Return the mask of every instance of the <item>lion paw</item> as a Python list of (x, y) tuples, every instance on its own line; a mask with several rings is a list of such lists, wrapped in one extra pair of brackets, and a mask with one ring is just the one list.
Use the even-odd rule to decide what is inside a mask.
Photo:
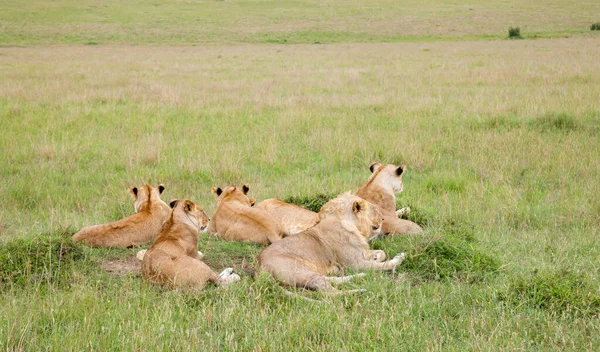
[(141, 261), (143, 261), (145, 255), (147, 251), (148, 250), (141, 250), (136, 253), (136, 258)]
[(373, 256), (373, 260), (377, 262), (383, 262), (387, 257), (387, 256), (384, 251), (380, 250), (375, 250)]
[(396, 211), (397, 216), (400, 217), (408, 216), (410, 213), (410, 207), (405, 207)]
[(219, 278), (224, 279), (225, 279), (233, 274), (233, 268), (226, 268), (219, 274)]
[(220, 286), (227, 286), (235, 282), (237, 282), (241, 280), (240, 276), (234, 273), (230, 273), (228, 276), (219, 278), (219, 282)]
[(394, 257), (393, 260), (394, 261), (398, 262), (398, 264), (402, 263), (404, 260), (406, 256), (404, 252), (403, 252), (399, 254)]

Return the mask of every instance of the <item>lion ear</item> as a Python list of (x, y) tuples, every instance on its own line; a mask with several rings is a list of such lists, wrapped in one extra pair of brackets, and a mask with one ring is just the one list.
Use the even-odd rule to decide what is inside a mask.
[(381, 165), (379, 162), (374, 162), (370, 164), (369, 168), (372, 173)]
[(401, 166), (397, 168), (395, 172), (396, 174), (396, 176), (400, 176), (402, 174), (406, 167), (405, 165), (401, 165)]
[(212, 189), (212, 193), (214, 193), (217, 197), (221, 195), (222, 191), (223, 190), (219, 187), (213, 187)]
[(256, 199), (251, 197), (249, 197), (249, 201), (251, 206), (254, 206), (256, 202)]
[(131, 194), (135, 201), (136, 198), (137, 200), (138, 189), (137, 187), (130, 187), (128, 190), (130, 194)]
[(355, 201), (353, 204), (352, 209), (355, 214), (359, 213), (361, 210), (365, 208), (365, 204), (364, 201)]
[(248, 184), (244, 184), (242, 188), (243, 192), (246, 195), (247, 194), (249, 190), (249, 186)]
[(176, 206), (179, 201), (178, 199), (173, 199), (175, 200), (171, 200), (169, 204), (171, 208), (175, 208)]
[(165, 189), (165, 185), (163, 184), (159, 184), (158, 188), (159, 194), (162, 194)]
[(192, 208), (196, 205), (191, 201), (189, 200), (185, 200), (184, 205), (184, 209), (188, 212), (190, 212), (194, 209)]

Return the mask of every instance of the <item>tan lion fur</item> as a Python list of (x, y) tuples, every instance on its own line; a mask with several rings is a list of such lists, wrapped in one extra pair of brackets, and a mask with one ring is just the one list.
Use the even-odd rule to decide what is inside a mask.
[(283, 237), (277, 227), (276, 222), (270, 214), (264, 210), (252, 207), (253, 201), (247, 195), (249, 188), (247, 184), (242, 187), (228, 186), (223, 189), (215, 187), (211, 190), (217, 197), (217, 202), (216, 207), (212, 215), (209, 227), (208, 232), (223, 239), (231, 241), (239, 241), (259, 243), (263, 245), (276, 242)]
[(385, 262), (381, 262), (385, 257), (382, 251), (375, 251), (369, 250), (368, 239), (379, 232), (382, 222), (381, 214), (375, 206), (361, 198), (349, 193), (345, 193), (325, 204), (319, 213), (320, 223), (296, 235), (287, 237), (269, 246), (259, 254), (258, 263), (260, 269), (271, 274), (281, 283), (287, 286), (332, 292), (338, 291), (330, 283), (347, 281), (346, 278), (334, 277), (327, 277), (327, 275), (339, 272), (346, 267), (358, 270), (376, 269), (381, 270), (392, 270), (403, 260), (403, 254)]
[(153, 241), (158, 234), (164, 221), (168, 218), (170, 211), (169, 206), (159, 197), (165, 188), (162, 184), (155, 188), (147, 184), (139, 188), (135, 187), (131, 187), (129, 191), (135, 201), (135, 207), (136, 213), (120, 220), (106, 224), (90, 226), (84, 228), (72, 236), (73, 240), (84, 244), (91, 247), (127, 247), (138, 246)]
[(398, 166), (390, 164), (371, 163), (370, 168), (372, 173), (366, 183), (361, 186), (359, 190), (355, 192), (356, 195), (378, 206), (383, 216), (383, 222), (382, 231), (384, 235), (403, 234), (409, 234), (421, 232), (422, 228), (417, 224), (411, 221), (398, 218), (396, 210), (396, 201), (395, 194), (400, 193), (403, 189), (402, 174), (406, 169), (406, 165)]
[(254, 208), (264, 210), (271, 215), (277, 224), (279, 231), (285, 236), (294, 235), (307, 229), (315, 225), (319, 222), (319, 215), (314, 212), (296, 205), (292, 204), (276, 199), (268, 199), (256, 204)]
[(170, 216), (163, 226), (159, 234), (150, 249), (143, 255), (142, 270), (142, 275), (144, 279), (154, 284), (171, 288), (203, 289), (209, 282), (220, 286), (232, 282), (233, 276), (225, 277), (214, 272), (201, 260), (203, 256), (197, 249), (198, 241), (198, 231), (208, 226), (209, 218), (202, 208), (188, 200), (181, 201), (175, 200), (170, 203), (174, 207)]

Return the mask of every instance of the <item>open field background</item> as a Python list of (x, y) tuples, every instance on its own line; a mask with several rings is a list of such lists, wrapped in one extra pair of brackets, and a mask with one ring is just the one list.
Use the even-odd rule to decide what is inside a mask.
[(349, 1), (331, 0), (263, 0), (189, 1), (107, 0), (103, 1), (83, 0), (26, 1), (4, 0), (0, 6), (0, 44), (9, 45), (50, 44), (146, 44), (265, 43), (317, 43), (430, 41), (466, 39), (500, 39), (506, 37), (508, 26), (520, 27), (525, 36), (536, 37), (590, 36), (590, 25), (598, 20), (600, 4), (597, 0), (566, 1), (562, 0), (535, 0), (531, 1), (491, 0), (477, 2), (461, 0), (426, 0), (422, 1), (390, 0)]
[[(0, 350), (146, 350), (150, 349), (269, 350), (593, 350), (599, 345), (600, 177), (600, 37), (588, 28), (599, 12), (596, 2), (531, 2), (526, 5), (492, 0), (484, 5), (442, 1), (413, 3), (369, 2), (370, 13), (358, 2), (238, 2), (75, 2), (3, 2), (0, 21), (0, 200)], [(262, 247), (202, 237), (199, 248), (216, 271), (232, 265), (242, 276), (242, 283), (225, 290), (210, 288), (201, 293), (169, 292), (145, 285), (137, 273), (136, 250), (93, 250), (70, 243), (70, 235), (83, 226), (115, 220), (134, 211), (125, 188), (145, 182), (167, 184), (163, 199), (190, 198), (211, 213), (215, 204), (210, 187), (249, 182), (251, 196), (306, 199), (357, 189), (368, 177), (368, 163), (375, 160), (409, 165), (397, 204), (413, 208), (412, 217), (426, 228), (424, 235), (375, 242), (373, 246), (393, 255), (404, 250), (409, 256), (396, 273), (373, 273), (345, 287), (368, 289), (364, 294), (333, 298), (307, 294), (326, 303), (316, 304), (288, 297), (270, 277), (254, 275), (254, 260)], [(572, 37), (500, 42), (506, 28), (523, 22), (540, 37)], [(486, 14), (488, 20), (466, 21), (469, 11)], [(335, 43), (323, 45), (297, 44), (316, 41)], [(272, 44), (286, 37), (288, 45)], [(457, 31), (441, 30), (451, 23)], [(207, 25), (194, 28), (196, 19)]]

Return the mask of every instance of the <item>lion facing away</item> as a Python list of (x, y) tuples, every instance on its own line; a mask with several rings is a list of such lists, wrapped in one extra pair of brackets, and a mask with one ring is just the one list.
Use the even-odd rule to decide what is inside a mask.
[(271, 215), (277, 224), (279, 230), (283, 236), (295, 235), (315, 225), (319, 222), (319, 214), (294, 204), (287, 203), (277, 199), (267, 199), (255, 205), (254, 208), (264, 210)]
[(332, 292), (339, 291), (331, 284), (347, 281), (354, 276), (340, 277), (328, 277), (328, 275), (340, 272), (344, 268), (351, 268), (355, 270), (392, 270), (401, 263), (404, 257), (403, 253), (388, 261), (383, 262), (386, 257), (384, 252), (379, 250), (375, 251), (369, 250), (368, 240), (379, 233), (382, 223), (381, 215), (377, 207), (361, 198), (349, 193), (345, 193), (325, 204), (319, 213), (320, 222), (314, 226), (296, 235), (285, 238), (267, 247), (259, 254), (258, 263), (260, 269), (273, 275), (276, 280), (287, 286)]
[(378, 206), (383, 216), (383, 220), (382, 233), (386, 235), (397, 234), (409, 234), (421, 232), (422, 228), (417, 224), (411, 221), (398, 218), (399, 213), (403, 211), (403, 209), (396, 211), (396, 201), (395, 194), (400, 193), (403, 189), (402, 174), (406, 169), (406, 165), (396, 166), (391, 164), (371, 163), (370, 168), (372, 173), (367, 182), (363, 184), (355, 194), (360, 197)]
[(208, 231), (210, 233), (225, 240), (251, 242), (262, 244), (275, 243), (283, 237), (278, 229), (275, 221), (269, 213), (262, 209), (252, 207), (253, 202), (247, 195), (249, 188), (248, 184), (242, 187), (229, 186), (222, 189), (218, 187), (213, 187), (212, 192), (217, 196), (217, 202), (216, 207), (212, 215)]
[(233, 274), (231, 268), (226, 269), (220, 274), (215, 273), (202, 261), (203, 255), (197, 250), (198, 240), (198, 231), (206, 228), (210, 219), (202, 208), (188, 200), (175, 200), (170, 203), (173, 208), (170, 216), (163, 226), (152, 246), (146, 252), (143, 256), (142, 269), (142, 277), (151, 283), (171, 288), (203, 289), (209, 282), (222, 287), (240, 279), (237, 274)]
[(153, 241), (159, 232), (164, 221), (168, 218), (170, 211), (169, 207), (160, 197), (166, 186), (162, 184), (155, 188), (147, 184), (141, 187), (131, 187), (129, 191), (135, 201), (135, 207), (136, 213), (120, 220), (106, 224), (90, 226), (84, 228), (71, 237), (76, 242), (81, 242), (90, 247), (129, 247), (138, 246)]

